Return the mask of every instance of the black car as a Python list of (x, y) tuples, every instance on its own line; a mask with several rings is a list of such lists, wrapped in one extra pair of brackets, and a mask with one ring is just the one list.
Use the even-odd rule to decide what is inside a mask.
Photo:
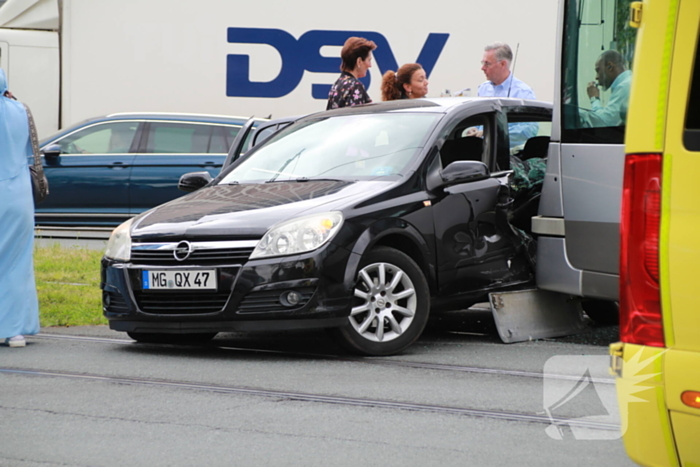
[[(552, 108), (550, 103), (496, 98), (451, 98), (396, 101), (328, 111), (300, 118), (280, 130), (225, 168), (214, 180), (205, 172), (186, 174), (179, 187), (194, 192), (139, 215), (114, 230), (102, 262), (103, 307), (112, 329), (126, 332), (137, 341), (204, 341), (223, 331), (329, 328), (346, 348), (372, 356), (399, 353), (417, 339), (425, 327), (430, 311), (459, 308), (483, 300), (489, 291), (503, 291), (532, 285), (534, 276), (528, 239), (529, 219), (536, 212), (538, 188), (514, 190), (511, 159), (546, 158)], [(510, 148), (510, 133), (524, 129), (531, 135), (524, 147)]]

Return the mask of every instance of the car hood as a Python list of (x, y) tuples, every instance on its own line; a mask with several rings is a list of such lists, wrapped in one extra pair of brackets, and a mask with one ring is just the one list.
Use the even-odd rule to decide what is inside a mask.
[(385, 190), (397, 182), (377, 181), (350, 181), (320, 180), (303, 182), (281, 182), (257, 184), (215, 185), (169, 202), (144, 213), (135, 220), (131, 234), (133, 239), (146, 240), (150, 237), (223, 237), (232, 239), (241, 238), (261, 238), (273, 224), (303, 215), (338, 210), (350, 203), (365, 199)]

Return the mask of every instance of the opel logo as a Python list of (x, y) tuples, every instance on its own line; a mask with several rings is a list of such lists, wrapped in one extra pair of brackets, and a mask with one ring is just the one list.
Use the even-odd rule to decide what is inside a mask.
[(189, 258), (193, 250), (192, 245), (187, 241), (182, 241), (175, 247), (174, 254), (174, 258), (178, 261), (183, 261)]

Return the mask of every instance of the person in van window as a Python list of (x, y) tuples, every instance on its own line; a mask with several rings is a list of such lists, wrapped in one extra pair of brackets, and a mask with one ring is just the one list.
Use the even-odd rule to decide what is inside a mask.
[[(601, 120), (593, 126), (618, 126), (624, 124), (627, 114), (631, 81), (631, 72), (627, 70), (623, 58), (620, 53), (614, 50), (610, 50), (602, 53), (595, 63), (596, 82), (590, 82), (587, 88), (587, 92), (590, 99), (593, 113)], [(611, 95), (607, 105), (603, 106), (600, 101), (600, 92), (598, 85), (605, 90), (610, 89)]]
[(34, 204), (29, 170), (27, 159), (32, 153), (28, 116), (23, 105), (9, 97), (7, 93), (7, 82), (4, 70), (0, 69), (0, 201), (0, 216), (3, 227), (0, 233), (0, 269), (3, 273), (0, 279), (0, 339), (10, 347), (25, 347), (24, 335), (36, 334), (39, 330), (39, 315), (33, 263), (34, 221)]
[(371, 52), (376, 49), (376, 44), (364, 38), (356, 37), (349, 37), (341, 50), (341, 74), (329, 92), (327, 110), (364, 104), (372, 102), (362, 83), (359, 79), (365, 77), (368, 71), (372, 66), (372, 57)]
[(391, 70), (386, 72), (383, 77), (381, 86), (382, 100), (387, 101), (401, 99), (421, 98), (426, 96), (428, 92), (428, 80), (425, 71), (420, 64), (415, 63), (403, 64), (396, 72)]
[[(506, 97), (535, 100), (536, 96), (532, 88), (522, 81), (515, 77), (511, 70), (511, 66), (513, 59), (513, 52), (508, 44), (499, 42), (485, 46), (480, 68), (488, 79), (478, 87), (477, 95), (481, 97)], [(539, 127), (534, 123), (517, 123), (509, 125), (510, 148), (522, 147), (527, 140), (537, 134)], [(471, 130), (474, 132), (479, 130)]]

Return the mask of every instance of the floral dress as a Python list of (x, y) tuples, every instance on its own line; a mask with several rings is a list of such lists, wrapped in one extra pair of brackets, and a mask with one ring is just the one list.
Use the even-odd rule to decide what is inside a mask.
[(372, 102), (363, 85), (360, 81), (351, 74), (347, 72), (342, 72), (339, 78), (331, 88), (328, 99), (327, 110), (364, 104)]

